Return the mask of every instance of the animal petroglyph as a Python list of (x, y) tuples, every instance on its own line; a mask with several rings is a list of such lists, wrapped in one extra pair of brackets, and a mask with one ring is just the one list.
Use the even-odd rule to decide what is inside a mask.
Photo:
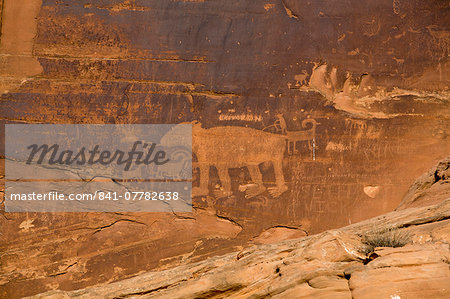
[(296, 82), (295, 86), (305, 85), (307, 84), (307, 80), (306, 80), (309, 75), (307, 71), (305, 70), (303, 70), (301, 74), (298, 74), (294, 76), (294, 79)]
[(274, 125), (281, 133), (286, 136), (288, 153), (289, 154), (297, 153), (296, 147), (298, 142), (303, 141), (307, 141), (310, 149), (312, 148), (311, 142), (315, 142), (316, 127), (318, 123), (313, 119), (306, 119), (302, 121), (302, 127), (307, 128), (309, 123), (311, 124), (311, 128), (307, 130), (297, 131), (288, 131), (286, 122), (284, 118), (281, 114), (276, 114), (277, 120)]
[(282, 167), (282, 163), (285, 150), (285, 136), (274, 134), (250, 128), (231, 126), (216, 127), (208, 129), (203, 129), (199, 123), (193, 125), (193, 151), (197, 157), (197, 163), (200, 170), (200, 186), (193, 189), (193, 196), (208, 195), (209, 172), (210, 166), (216, 166), (222, 186), (220, 192), (222, 196), (228, 196), (232, 195), (231, 186), (231, 179), (228, 172), (230, 168), (236, 168), (247, 166), (253, 183), (257, 185), (258, 190), (252, 189), (252, 196), (265, 191), (262, 175), (259, 169), (259, 164), (266, 162), (272, 162), (275, 174), (275, 181), (276, 187), (269, 188), (269, 192), (273, 197), (277, 197), (287, 190), (287, 186), (285, 182)]
[(288, 153), (290, 155), (298, 153), (296, 147), (298, 142), (303, 141), (307, 141), (310, 149), (314, 151), (313, 147), (315, 142), (316, 128), (318, 123), (313, 119), (306, 119), (302, 121), (302, 127), (306, 129), (311, 123), (311, 127), (307, 130), (297, 131), (287, 131), (287, 123), (281, 113), (276, 115), (277, 120), (274, 124), (263, 129), (263, 131), (274, 129), (276, 133), (280, 133), (286, 136)]
[[(311, 124), (311, 128), (307, 130), (297, 131), (287, 131), (286, 134), (287, 139), (288, 143), (288, 154), (297, 153), (297, 151), (296, 146), (298, 142), (303, 141), (307, 141), (310, 149), (314, 146), (315, 140), (315, 134), (317, 123), (314, 119), (306, 119), (302, 121), (302, 127), (305, 128), (310, 124)], [(291, 152), (291, 144), (293, 148)], [(311, 145), (311, 142), (313, 142), (313, 145)]]
[[(304, 131), (291, 132), (284, 128), (284, 134), (278, 134), (256, 129), (236, 126), (224, 126), (209, 128), (203, 128), (199, 122), (194, 122), (192, 129), (192, 149), (198, 161), (193, 163), (193, 168), (199, 168), (200, 186), (193, 188), (193, 196), (209, 195), (210, 167), (214, 166), (217, 170), (222, 187), (214, 192), (216, 196), (224, 197), (232, 195), (231, 180), (229, 169), (247, 167), (253, 183), (240, 186), (239, 190), (246, 193), (247, 198), (259, 195), (267, 190), (272, 197), (277, 197), (288, 190), (284, 177), (282, 166), (284, 155), (286, 151), (286, 140), (294, 144), (300, 141), (309, 141), (315, 138), (316, 121), (312, 119), (307, 119), (301, 124), (305, 127), (312, 123), (312, 128)], [(269, 161), (273, 166), (275, 178), (274, 187), (265, 188), (263, 177), (258, 165)], [(165, 146), (173, 146), (174, 136), (180, 136), (175, 125), (172, 131), (166, 134), (160, 142)], [(284, 118), (282, 124), (277, 124), (278, 129), (285, 125)]]

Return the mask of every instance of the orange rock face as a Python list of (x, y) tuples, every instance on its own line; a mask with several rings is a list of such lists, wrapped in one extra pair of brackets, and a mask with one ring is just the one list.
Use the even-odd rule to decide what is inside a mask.
[(450, 197), (450, 193), (448, 185), (450, 180), (450, 157), (448, 157), (441, 161), (429, 171), (416, 180), (407, 193), (397, 209), (398, 210), (413, 207), (425, 206), (438, 203), (444, 198)]
[[(2, 124), (21, 123), (129, 124), (192, 123), (194, 151), (193, 213), (6, 213), (3, 207), (0, 217), (0, 297), (13, 298), (40, 293), (54, 289), (71, 290), (123, 279), (151, 269), (161, 269), (241, 249), (251, 244), (265, 244), (316, 233), (354, 223), (392, 210), (397, 207), (415, 179), (449, 154), (449, 47), (448, 4), (443, 1), (358, 1), (354, 0), (210, 1), (119, 0), (105, 1), (5, 0), (0, 2), (1, 15), (0, 64), (0, 120)], [(341, 295), (343, 279), (334, 277), (314, 280), (313, 285), (325, 285)], [(423, 206), (418, 194), (410, 190), (406, 206)], [(439, 197), (446, 193), (440, 183), (434, 186)], [(332, 252), (340, 243), (336, 241), (327, 245)], [(363, 286), (364, 278), (354, 279)]]
[[(448, 230), (450, 226), (449, 217), (450, 199), (436, 205), (423, 208), (412, 208), (401, 211), (389, 213), (357, 224), (300, 239), (290, 240), (275, 244), (253, 246), (240, 252), (214, 257), (207, 260), (162, 271), (144, 273), (133, 278), (109, 284), (75, 291), (50, 291), (31, 298), (125, 298), (135, 296), (146, 298), (207, 298), (217, 296), (224, 298), (268, 297), (273, 298), (377, 298), (447, 298), (450, 294), (450, 272), (448, 265), (450, 254)], [(396, 229), (396, 236), (389, 241), (398, 242), (400, 237), (405, 237), (407, 244), (398, 243), (399, 247), (376, 247), (367, 248), (367, 243), (360, 236), (369, 235), (379, 240), (385, 228)], [(436, 236), (425, 240), (424, 235)], [(447, 234), (438, 233), (446, 230)]]

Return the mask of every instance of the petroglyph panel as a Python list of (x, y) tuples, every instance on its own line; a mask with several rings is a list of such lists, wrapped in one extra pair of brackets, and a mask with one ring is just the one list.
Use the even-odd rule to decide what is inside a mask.
[(276, 226), (300, 227), (311, 234), (351, 223), (395, 209), (414, 179), (449, 154), (449, 118), (448, 5), (447, 1), (358, 0), (208, 1), (78, 0), (6, 0), (2, 2), (2, 35), (0, 41), (0, 122), (5, 123), (109, 124), (193, 124), (193, 213), (141, 213), (69, 213), (1, 213), (0, 297), (15, 298), (55, 288), (74, 289), (131, 276), (139, 272), (196, 260), (242, 248), (254, 237)]

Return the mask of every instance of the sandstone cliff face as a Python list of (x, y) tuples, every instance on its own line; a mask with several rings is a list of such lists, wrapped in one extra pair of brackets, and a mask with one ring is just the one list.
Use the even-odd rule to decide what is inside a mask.
[(425, 206), (438, 203), (444, 198), (450, 197), (449, 182), (450, 184), (450, 157), (448, 157), (441, 161), (429, 171), (416, 180), (407, 193), (397, 209), (398, 210), (411, 207)]
[[(232, 136), (236, 146), (247, 143), (249, 136), (229, 133), (247, 128), (267, 133), (260, 143), (275, 145), (258, 152), (244, 151), (247, 158), (262, 156), (257, 167), (231, 164), (232, 154), (221, 161), (205, 161), (208, 170), (194, 168), (196, 192), (191, 213), (6, 213), (0, 199), (0, 297), (12, 298), (31, 295), (54, 289), (71, 290), (124, 279), (152, 269), (161, 269), (240, 250), (252, 244), (263, 244), (314, 234), (380, 215), (396, 208), (416, 178), (449, 154), (449, 7), (446, 1), (377, 0), (373, 1), (347, 0), (264, 0), (256, 1), (234, 0), (151, 0), (4, 0), (0, 2), (1, 15), (0, 62), (0, 123), (126, 123), (137, 124), (196, 122), (202, 125), (192, 136), (197, 141), (204, 132), (219, 131), (224, 140)], [(203, 143), (213, 157), (226, 153), (226, 149)], [(275, 142), (281, 135), (286, 136), (285, 147)], [(419, 205), (421, 200), (412, 194), (410, 199)], [(5, 177), (1, 166), (0, 179)]]
[[(253, 246), (242, 251), (210, 258), (204, 261), (181, 266), (167, 270), (142, 274), (130, 279), (110, 284), (70, 292), (54, 291), (31, 297), (60, 299), (67, 298), (261, 298), (265, 297), (280, 298), (448, 298), (450, 294), (450, 198), (439, 204), (422, 208), (412, 208), (390, 213), (356, 224), (304, 238), (285, 241), (277, 244)], [(401, 248), (381, 247), (371, 248), (364, 239), (368, 234), (379, 238), (385, 228), (396, 229), (395, 242), (402, 236), (407, 236), (407, 244)]]

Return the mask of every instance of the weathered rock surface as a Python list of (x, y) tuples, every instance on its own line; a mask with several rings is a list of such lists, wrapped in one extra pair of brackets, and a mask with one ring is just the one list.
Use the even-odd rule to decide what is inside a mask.
[(450, 156), (440, 162), (428, 172), (423, 175), (415, 181), (404, 198), (397, 209), (402, 209), (412, 207), (425, 206), (438, 203), (444, 198), (450, 198)]
[[(253, 246), (242, 251), (210, 258), (201, 262), (181, 266), (163, 271), (146, 273), (127, 280), (75, 291), (50, 291), (30, 298), (186, 298), (259, 298), (263, 297), (286, 298), (448, 298), (450, 294), (450, 199), (436, 205), (419, 208), (412, 208), (390, 213), (356, 224), (316, 235), (269, 245), (261, 245)], [(385, 228), (396, 228), (400, 234), (408, 234), (411, 238), (408, 245), (396, 248), (378, 247), (371, 250), (367, 249), (361, 238), (365, 234)], [(370, 251), (372, 258), (368, 260), (366, 253)]]
[[(248, 142), (248, 128), (259, 132), (261, 144), (273, 144), (256, 153), (249, 146), (244, 153), (248, 159), (260, 157), (258, 166), (242, 163), (236, 167), (231, 154), (221, 161), (203, 161), (209, 170), (194, 169), (194, 187), (204, 188), (193, 200), (193, 212), (180, 214), (130, 213), (6, 213), (0, 199), (0, 297), (13, 298), (41, 293), (52, 289), (71, 290), (121, 280), (154, 269), (161, 269), (239, 250), (251, 244), (265, 244), (340, 227), (388, 212), (396, 208), (416, 178), (449, 154), (450, 119), (449, 7), (448, 1), (390, 0), (254, 0), (1, 0), (0, 76), (0, 153), (3, 149), (4, 123), (140, 124), (197, 122), (201, 125), (194, 139), (215, 130), (225, 142), (233, 131), (234, 149)], [(343, 252), (332, 253), (341, 244), (328, 234), (323, 240), (323, 258), (313, 249), (308, 253), (311, 259), (353, 259)], [(420, 240), (443, 238), (449, 228), (438, 226), (428, 233), (435, 223), (425, 224)], [(332, 275), (325, 284), (341, 295), (344, 279)], [(212, 158), (232, 152), (205, 142)], [(295, 285), (302, 290), (317, 290), (306, 284)], [(412, 204), (422, 205), (422, 200), (414, 195)], [(0, 179), (4, 179), (3, 162), (0, 158)], [(438, 191), (445, 184), (435, 183), (432, 188)]]

